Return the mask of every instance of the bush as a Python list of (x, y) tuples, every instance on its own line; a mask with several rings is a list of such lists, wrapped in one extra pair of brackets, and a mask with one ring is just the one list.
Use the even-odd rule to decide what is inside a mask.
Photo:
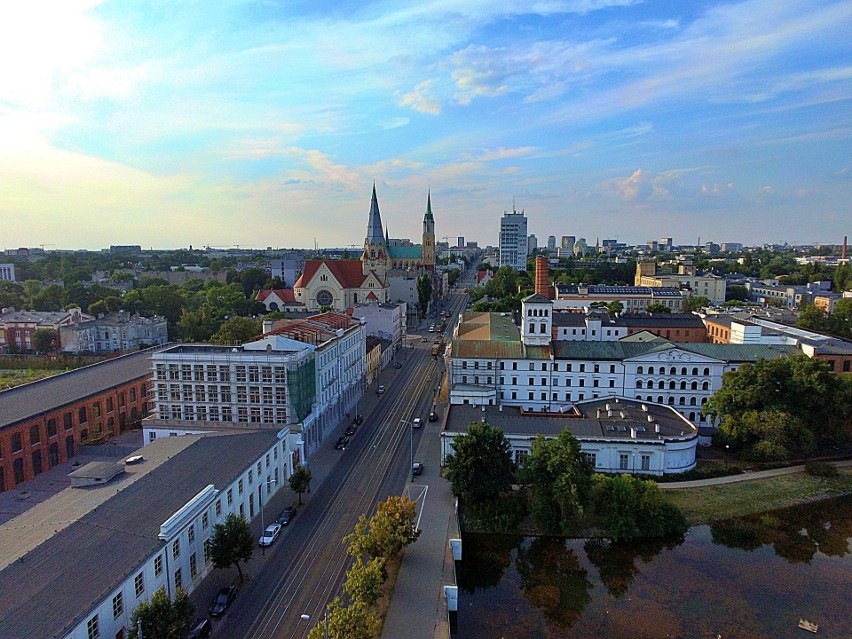
[(464, 530), (483, 530), (491, 532), (513, 532), (517, 531), (518, 526), (527, 513), (526, 504), (520, 493), (511, 493), (492, 500), (471, 504), (463, 501), (462, 522)]
[(832, 478), (838, 477), (840, 473), (836, 466), (828, 462), (820, 461), (813, 461), (805, 463), (805, 472), (810, 475), (819, 477)]

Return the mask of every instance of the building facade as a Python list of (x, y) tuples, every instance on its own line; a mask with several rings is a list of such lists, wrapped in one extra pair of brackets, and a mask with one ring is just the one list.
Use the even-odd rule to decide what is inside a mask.
[(149, 347), (165, 345), (168, 341), (168, 323), (164, 317), (145, 317), (122, 312), (111, 314), (95, 319), (61, 325), (59, 329), (59, 340), (62, 352), (75, 353), (91, 353), (100, 354), (136, 350)]
[(80, 308), (72, 308), (65, 311), (55, 312), (25, 311), (17, 311), (13, 309), (5, 309), (0, 315), (0, 351), (11, 351), (24, 352), (33, 350), (35, 332), (41, 329), (51, 329), (57, 331), (58, 341), (57, 347), (61, 347), (61, 341), (60, 330), (63, 326), (96, 319), (92, 316), (84, 313)]
[(4, 264), (0, 263), (0, 281), (4, 281), (15, 282), (15, 269), (14, 264)]
[(684, 297), (680, 290), (669, 288), (660, 288), (629, 286), (588, 285), (575, 285), (555, 284), (554, 308), (578, 308), (589, 307), (593, 304), (608, 304), (614, 302), (620, 302), (624, 307), (623, 312), (628, 313), (644, 311), (653, 304), (662, 304), (675, 313), (681, 312)]
[(518, 271), (526, 271), (526, 260), (528, 253), (527, 219), (523, 211), (519, 212), (514, 210), (510, 212), (505, 212), (501, 220), (499, 238), (499, 266), (508, 265)]

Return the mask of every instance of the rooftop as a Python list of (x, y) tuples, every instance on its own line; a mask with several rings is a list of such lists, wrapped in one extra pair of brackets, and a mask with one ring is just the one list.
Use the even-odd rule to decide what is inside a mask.
[[(209, 484), (221, 488), (231, 483), (255, 459), (271, 446), (278, 435), (273, 431), (216, 436), (188, 436), (158, 440), (138, 452), (146, 457), (153, 454), (151, 446), (183, 445), (169, 440), (190, 440), (183, 449), (157, 464), (117, 492), (115, 483), (84, 489), (67, 489), (102, 501), (79, 516), (84, 497), (76, 497), (78, 505), (67, 510), (57, 507), (47, 513), (42, 507), (54, 503), (53, 498), (33, 509), (44, 514), (43, 525), (66, 518), (72, 522), (0, 571), (0, 626), (6, 636), (22, 639), (46, 639), (65, 635), (149, 558), (164, 547), (158, 536), (161, 525)], [(20, 525), (17, 517), (2, 528)], [(68, 560), (69, 549), (73, 549), (73, 561)], [(101, 492), (110, 493), (105, 499), (98, 496)], [(85, 587), (69, 587), (69, 584), (85, 584)]]
[(150, 350), (125, 355), (0, 392), (0, 429), (30, 418), (74, 403), (87, 397), (93, 396), (136, 380), (141, 381), (150, 374)]

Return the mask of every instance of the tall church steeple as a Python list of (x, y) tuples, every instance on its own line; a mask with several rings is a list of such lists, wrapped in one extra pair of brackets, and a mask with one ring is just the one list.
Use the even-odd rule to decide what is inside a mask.
[(436, 264), (436, 253), (435, 238), (434, 221), (431, 204), (431, 188), (427, 193), (427, 206), (423, 221), (422, 254), (423, 265), (428, 268), (433, 268)]
[(382, 224), (376, 192), (375, 182), (372, 191), (371, 203), (368, 221), (367, 233), (364, 244), (364, 252), (362, 256), (362, 272), (365, 276), (371, 271), (375, 271), (380, 277), (384, 278), (387, 271), (387, 262), (388, 254), (386, 237), (383, 232)]

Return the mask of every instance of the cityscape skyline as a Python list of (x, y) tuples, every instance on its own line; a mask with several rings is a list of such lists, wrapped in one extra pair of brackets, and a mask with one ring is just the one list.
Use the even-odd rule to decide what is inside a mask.
[(148, 247), (361, 245), (373, 181), (392, 236), (417, 239), (430, 187), (438, 241), (460, 235), (484, 245), (497, 245), (502, 212), (523, 209), (539, 242), (551, 235), (618, 239), (632, 245), (671, 235), (675, 242), (840, 243), (847, 230), (852, 174), (849, 164), (852, 83), (851, 4), (840, 2), (637, 3), (631, 0), (583, 0), (500, 6), (488, 2), (336, 3), (332, 9), (307, 3), (232, 1), (209, 6), (148, 5), (72, 0), (57, 5), (35, 2), (6, 8), (0, 26), (0, 53), (18, 62), (0, 68), (0, 208), (3, 247), (103, 248), (116, 243)]

